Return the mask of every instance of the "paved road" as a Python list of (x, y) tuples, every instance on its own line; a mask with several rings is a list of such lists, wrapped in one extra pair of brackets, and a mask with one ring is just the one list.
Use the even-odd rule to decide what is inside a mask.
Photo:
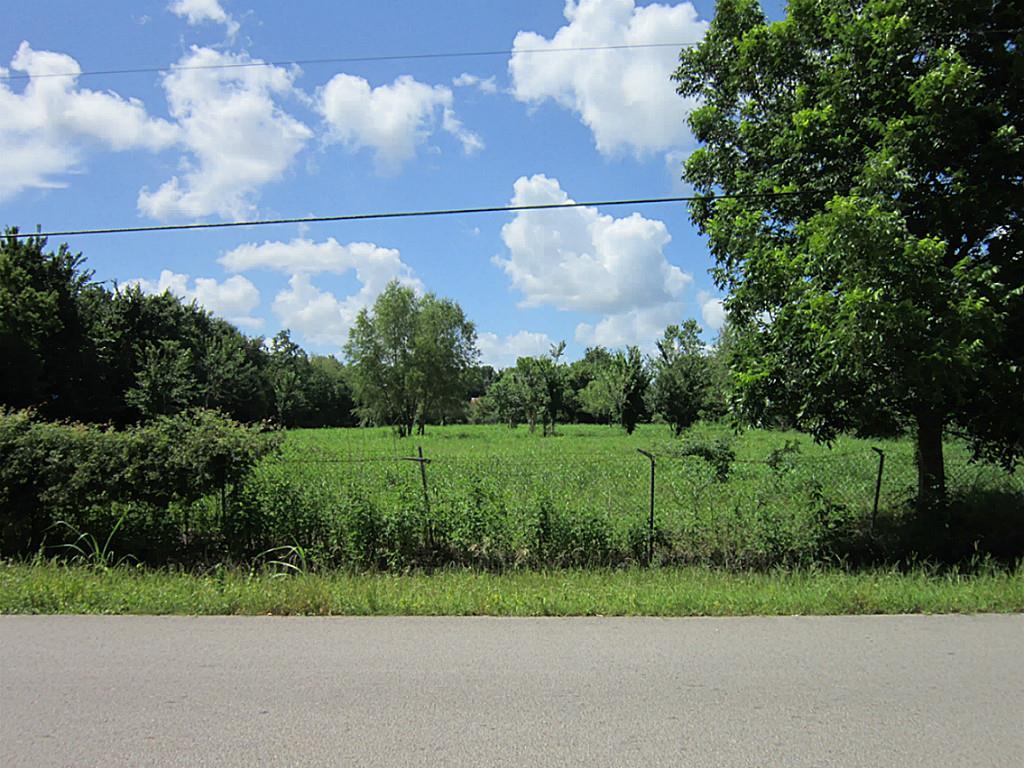
[(407, 766), (430, 765), (471, 766), (1020, 766), (1024, 757), (1024, 616), (699, 619), (636, 619), (338, 618), (0, 617), (0, 766)]

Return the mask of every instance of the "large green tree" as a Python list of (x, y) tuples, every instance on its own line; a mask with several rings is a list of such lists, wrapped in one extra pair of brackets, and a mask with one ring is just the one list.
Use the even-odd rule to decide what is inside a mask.
[(473, 378), (479, 356), (474, 326), (465, 316), (460, 306), (453, 301), (428, 293), (418, 300), (413, 347), (414, 392), (417, 400), (417, 430), (422, 435), (428, 421), (443, 422), (452, 414), (458, 412), (468, 399), (468, 390)]
[(597, 419), (592, 412), (585, 406), (583, 393), (586, 389), (599, 375), (613, 364), (613, 354), (605, 347), (599, 345), (586, 348), (583, 357), (573, 362), (567, 366), (566, 377), (566, 388), (567, 392), (566, 413), (568, 420), (575, 423), (593, 422)]
[(0, 402), (16, 407), (36, 406), (49, 416), (66, 417), (75, 415), (75, 403), (80, 401), (82, 378), (87, 372), (89, 338), (80, 307), (81, 297), (92, 290), (92, 273), (83, 268), (84, 259), (81, 254), (72, 254), (65, 244), (55, 252), (45, 253), (46, 239), (37, 237), (19, 238), (17, 228), (7, 229), (0, 242)]
[(350, 379), (360, 415), (367, 422), (395, 426), (400, 436), (410, 435), (417, 422), (421, 429), (429, 420), (454, 402), (464, 400), (470, 372), (477, 360), (475, 328), (455, 302), (428, 294), (418, 298), (412, 289), (392, 281), (376, 300), (372, 308), (361, 310), (350, 332), (345, 352), (351, 365)]
[(310, 359), (310, 372), (307, 390), (307, 400), (309, 408), (302, 426), (318, 426), (347, 427), (356, 425), (352, 414), (355, 406), (348, 380), (349, 373), (346, 367), (333, 356), (314, 355)]
[[(517, 367), (504, 369), (488, 388), (485, 399), (492, 403), (497, 420), (511, 428), (521, 421), (530, 419), (531, 394), (528, 382)], [(535, 427), (536, 415), (532, 423)]]
[(125, 392), (125, 402), (136, 409), (146, 419), (164, 415), (173, 415), (189, 407), (197, 397), (197, 384), (192, 370), (194, 363), (191, 350), (172, 340), (162, 340), (147, 347), (140, 366), (136, 374), (136, 385)]
[(701, 101), (689, 121), (700, 148), (686, 161), (685, 175), (702, 197), (691, 205), (691, 216), (709, 240), (718, 285), (730, 293), (726, 305), (737, 334), (734, 352), (740, 403), (753, 418), (787, 417), (824, 441), (870, 420), (879, 410), (895, 415), (916, 431), (920, 501), (926, 507), (945, 498), (943, 434), (952, 429), (969, 437), (978, 456), (1013, 465), (1024, 446), (1024, 151), (1024, 60), (1020, 3), (995, 0), (790, 0), (786, 20), (769, 24), (754, 0), (721, 0), (703, 43), (680, 54), (678, 93)]
[(289, 330), (285, 329), (278, 332), (268, 344), (269, 358), (267, 369), (268, 378), (273, 395), (274, 408), (278, 422), (283, 425), (295, 426), (308, 406), (307, 393), (311, 370), (308, 357), (298, 344), (291, 339)]

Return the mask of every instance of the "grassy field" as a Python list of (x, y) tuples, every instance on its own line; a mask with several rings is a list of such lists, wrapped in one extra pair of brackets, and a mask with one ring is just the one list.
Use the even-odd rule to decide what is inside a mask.
[[(87, 510), (71, 524), (102, 539), (121, 515), (126, 517), (107, 553), (130, 554), (148, 563), (206, 567), (217, 563), (248, 564), (274, 557), (303, 563), (301, 567), (398, 572), (455, 565), (494, 570), (517, 568), (635, 567), (647, 560), (650, 464), (638, 448), (656, 456), (654, 564), (665, 566), (699, 565), (735, 570), (841, 564), (845, 566), (941, 559), (956, 561), (990, 555), (1008, 564), (1024, 553), (1020, 516), (1024, 505), (1024, 483), (994, 468), (970, 465), (962, 445), (946, 446), (954, 504), (948, 518), (919, 520), (910, 504), (916, 480), (911, 442), (841, 438), (831, 447), (815, 445), (805, 434), (750, 429), (736, 435), (724, 427), (697, 427), (681, 440), (672, 440), (666, 426), (643, 425), (632, 436), (615, 427), (567, 425), (554, 438), (499, 426), (429, 427), (425, 436), (400, 440), (388, 429), (297, 430), (289, 433), (281, 456), (265, 461), (249, 482), (191, 507), (167, 511), (138, 508)], [(886, 452), (878, 515), (873, 510), (879, 461), (875, 446)], [(722, 465), (685, 451), (721, 457), (723, 440), (735, 458)], [(417, 455), (421, 447), (425, 457), (426, 495)], [(289, 546), (287, 555), (266, 551)]]
[(307, 615), (477, 615), (512, 616), (633, 615), (666, 616), (806, 615), (889, 613), (1024, 612), (1024, 570), (980, 569), (972, 575), (916, 567), (908, 572), (874, 569), (853, 573), (833, 569), (759, 572), (733, 572), (695, 567), (671, 569), (520, 571), (501, 574), (450, 569), (431, 574), (271, 573), (217, 568), (204, 575), (123, 567), (114, 568), (68, 567), (45, 561), (32, 564), (0, 564), (0, 614), (33, 613)]
[[(804, 434), (751, 430), (735, 435), (722, 427), (696, 429), (684, 441), (672, 440), (665, 426), (646, 425), (632, 435), (607, 426), (564, 426), (556, 437), (542, 438), (524, 428), (465, 426), (429, 429), (424, 437), (401, 441), (386, 430), (315, 430), (290, 433), (282, 461), (266, 464), (260, 479), (271, 487), (297, 482), (319, 509), (351, 510), (354, 499), (380, 525), (368, 540), (359, 538), (346, 557), (382, 567), (427, 564), (416, 551), (417, 543), (429, 544), (442, 562), (489, 566), (534, 565), (630, 565), (646, 557), (651, 466), (638, 448), (656, 454), (655, 511), (655, 560), (667, 564), (701, 563), (734, 568), (794, 565), (868, 555), (905, 556), (928, 549), (929, 531), (911, 531), (910, 504), (916, 479), (912, 445), (907, 441), (867, 441), (843, 437), (830, 447), (816, 445)], [(948, 446), (951, 486), (958, 493), (1010, 491), (1010, 502), (1022, 486), (997, 470), (969, 466), (962, 446)], [(712, 446), (726, 440), (736, 456), (724, 477), (702, 457), (679, 455), (684, 445)], [(427, 499), (423, 495), (418, 464), (404, 460), (421, 447), (427, 459)], [(874, 446), (886, 453), (877, 519), (873, 509), (879, 459)], [(343, 511), (338, 522), (342, 528), (351, 516)]]

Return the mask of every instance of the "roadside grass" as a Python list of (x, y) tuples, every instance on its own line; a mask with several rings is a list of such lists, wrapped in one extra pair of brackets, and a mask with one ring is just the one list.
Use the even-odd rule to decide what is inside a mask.
[(818, 569), (732, 572), (704, 567), (485, 572), (466, 569), (448, 569), (432, 573), (378, 574), (331, 572), (278, 571), (217, 568), (202, 574), (124, 566), (108, 567), (68, 566), (49, 559), (30, 563), (0, 563), (0, 614), (340, 615), (635, 616), (705, 616), (1024, 612), (1024, 564), (1010, 569), (984, 564), (970, 573), (919, 566), (903, 571), (895, 569), (860, 570)]

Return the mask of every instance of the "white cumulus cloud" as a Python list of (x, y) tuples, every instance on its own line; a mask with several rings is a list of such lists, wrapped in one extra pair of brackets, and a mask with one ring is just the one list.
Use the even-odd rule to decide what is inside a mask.
[(241, 216), (254, 210), (256, 196), (263, 185), (280, 179), (313, 133), (308, 127), (281, 109), (274, 99), (294, 94), (293, 80), (295, 73), (279, 67), (265, 66), (218, 69), (194, 69), (198, 67), (244, 64), (253, 61), (245, 54), (222, 53), (209, 48), (194, 47), (163, 79), (171, 115), (177, 120), (188, 155), (183, 161), (183, 174), (170, 179), (153, 192), (145, 188), (139, 193), (138, 206), (141, 212), (154, 218), (193, 217), (216, 214), (226, 218)]
[(681, 323), (685, 304), (681, 302), (670, 302), (649, 308), (637, 308), (621, 313), (606, 316), (595, 324), (583, 323), (578, 324), (575, 330), (575, 340), (582, 345), (589, 346), (599, 345), (609, 347), (621, 347), (629, 345), (637, 345), (650, 352), (668, 325)]
[[(238, 272), (253, 269), (269, 269), (290, 274), (288, 287), (276, 296), (272, 307), (282, 325), (296, 331), (315, 344), (342, 347), (360, 309), (371, 306), (390, 281), (395, 280), (419, 292), (423, 292), (423, 284), (414, 274), (412, 268), (401, 260), (400, 251), (360, 242), (342, 244), (331, 238), (321, 243), (299, 238), (289, 242), (269, 241), (242, 245), (223, 255), (218, 261), (229, 271)], [(313, 285), (310, 275), (321, 273), (344, 274), (352, 270), (361, 286), (356, 293), (341, 299)]]
[(348, 330), (354, 322), (359, 310), (364, 306), (353, 297), (342, 300), (337, 299), (332, 293), (318, 289), (306, 274), (296, 274), (290, 278), (288, 288), (282, 291), (274, 298), (273, 309), (283, 326), (299, 333), (309, 342), (320, 345), (329, 345), (339, 348), (347, 341)]
[(188, 302), (194, 301), (203, 308), (241, 327), (252, 329), (262, 325), (262, 319), (252, 316), (252, 311), (260, 304), (260, 294), (256, 286), (243, 276), (234, 275), (221, 282), (211, 278), (200, 278), (190, 281), (190, 276), (164, 269), (156, 281), (141, 278), (128, 281), (126, 285), (136, 285), (146, 293), (157, 294), (168, 292)]
[[(661, 320), (677, 321), (683, 293), (693, 277), (667, 261), (663, 251), (671, 238), (663, 222), (646, 218), (637, 213), (620, 218), (600, 214), (595, 208), (585, 207), (560, 210), (522, 211), (502, 228), (502, 238), (509, 251), (509, 258), (494, 257), (493, 261), (511, 278), (512, 286), (523, 294), (522, 307), (552, 306), (558, 309), (602, 314), (606, 317), (594, 325), (581, 324), (576, 333), (579, 342), (616, 346), (626, 343), (648, 343), (651, 328), (659, 324), (656, 335), (665, 327)], [(528, 205), (572, 202), (556, 180), (537, 175), (515, 181), (513, 205)]]
[(224, 25), (229, 38), (234, 38), (239, 30), (239, 24), (223, 9), (218, 0), (175, 0), (168, 7), (169, 12), (186, 19), (188, 24), (194, 26), (209, 21)]
[[(33, 50), (27, 41), (22, 41), (11, 63), (12, 70), (33, 76), (19, 93), (8, 82), (0, 80), (0, 201), (29, 188), (50, 188), (67, 186), (66, 175), (80, 171), (84, 155), (90, 147), (121, 151), (141, 148), (156, 151), (173, 145), (179, 138), (179, 128), (165, 120), (150, 117), (141, 102), (109, 91), (103, 92), (78, 88), (77, 77), (51, 76), (78, 73), (82, 70), (75, 59), (62, 53)], [(0, 74), (7, 75), (9, 70), (0, 67)]]
[[(671, 238), (663, 222), (646, 218), (637, 213), (620, 218), (600, 214), (595, 207), (581, 207), (560, 210), (520, 211), (513, 220), (502, 227), (502, 238), (510, 253), (509, 259), (494, 257), (494, 262), (506, 272), (515, 288), (524, 293), (523, 306), (551, 305), (559, 309), (614, 313), (676, 300), (693, 278), (666, 260), (663, 250)], [(529, 178), (521, 177), (514, 184), (513, 205), (559, 204), (573, 202), (556, 180), (539, 174)]]
[(480, 332), (477, 337), (477, 345), (481, 353), (481, 363), (490, 365), (496, 368), (503, 368), (515, 365), (517, 358), (525, 356), (537, 357), (547, 354), (554, 342), (546, 333), (529, 332), (524, 330), (508, 336), (501, 337), (492, 332)]
[(516, 99), (535, 105), (549, 99), (575, 112), (592, 132), (598, 151), (607, 155), (627, 148), (638, 154), (681, 147), (688, 141), (686, 117), (696, 104), (678, 97), (670, 77), (677, 67), (678, 48), (670, 47), (644, 48), (542, 54), (526, 52), (566, 48), (651, 45), (663, 43), (682, 44), (700, 41), (708, 27), (689, 1), (675, 5), (651, 4), (638, 8), (633, 0), (566, 0), (564, 14), (568, 24), (560, 28), (550, 40), (534, 32), (521, 31), (515, 36), (512, 56), (508, 65)]
[(415, 156), (417, 147), (425, 143), (436, 129), (438, 114), (441, 114), (441, 127), (460, 142), (466, 155), (483, 149), (483, 141), (478, 135), (465, 129), (454, 113), (452, 90), (445, 86), (424, 84), (407, 75), (400, 76), (393, 83), (373, 87), (363, 78), (343, 73), (334, 76), (318, 93), (318, 108), (328, 127), (326, 141), (339, 143), (353, 151), (366, 148), (374, 150), (379, 171), (394, 172)]
[(412, 268), (401, 260), (400, 252), (396, 249), (383, 248), (372, 243), (356, 242), (343, 245), (332, 237), (322, 242), (315, 242), (301, 237), (289, 242), (273, 241), (244, 244), (223, 255), (218, 261), (229, 271), (238, 272), (254, 269), (269, 269), (292, 274), (332, 273), (341, 274), (353, 270), (371, 301), (394, 279), (419, 291), (423, 290), (422, 283), (414, 276)]

